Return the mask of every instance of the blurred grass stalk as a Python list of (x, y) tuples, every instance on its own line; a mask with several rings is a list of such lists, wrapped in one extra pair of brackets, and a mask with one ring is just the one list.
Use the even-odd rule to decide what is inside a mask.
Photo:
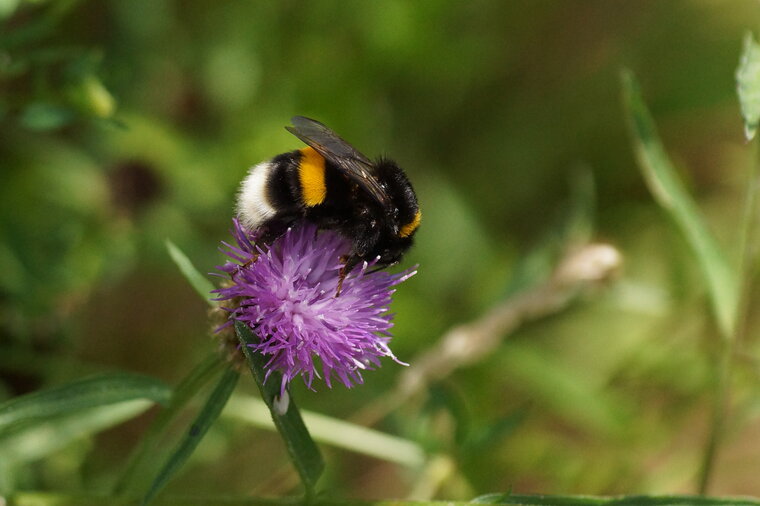
[(734, 364), (747, 331), (748, 319), (757, 254), (758, 204), (757, 193), (760, 186), (760, 151), (757, 139), (753, 143), (754, 156), (749, 171), (744, 213), (741, 224), (741, 229), (738, 268), (740, 282), (734, 331), (730, 339), (722, 343), (716, 379), (716, 390), (713, 408), (713, 418), (700, 473), (698, 490), (700, 494), (707, 494), (719, 446), (725, 430), (727, 414), (730, 410), (730, 400), (732, 387)]
[(568, 249), (547, 279), (509, 297), (473, 321), (453, 327), (442, 336), (434, 347), (412, 361), (412, 365), (402, 374), (395, 390), (355, 416), (354, 421), (371, 426), (402, 404), (419, 393), (432, 382), (439, 381), (447, 377), (459, 368), (474, 364), (489, 356), (499, 345), (505, 336), (513, 333), (524, 323), (561, 312), (589, 287), (603, 283), (615, 273), (623, 260), (618, 250), (607, 244), (589, 243), (578, 246), (565, 245)]
[[(406, 439), (395, 436), (306, 410), (301, 410), (303, 418), (315, 440), (329, 445), (402, 465), (416, 470), (425, 463), (426, 457), (424, 450), (418, 444)], [(261, 399), (243, 395), (235, 395), (229, 402), (222, 416), (238, 419), (254, 426), (271, 430), (275, 428), (267, 406)]]
[[(711, 423), (704, 450), (698, 478), (697, 491), (704, 495), (709, 487), (718, 450), (721, 443), (730, 409), (731, 387), (736, 351), (746, 332), (747, 318), (757, 249), (758, 207), (757, 191), (759, 186), (760, 161), (756, 142), (754, 160), (749, 169), (747, 190), (743, 217), (740, 227), (738, 263), (733, 268), (707, 228), (696, 204), (683, 185), (659, 138), (653, 119), (642, 98), (639, 86), (632, 71), (623, 70), (621, 74), (624, 104), (637, 159), (647, 184), (655, 199), (673, 220), (687, 240), (703, 273), (720, 337), (720, 356), (716, 365)], [(753, 139), (760, 115), (760, 49), (749, 34), (745, 39), (745, 48), (737, 75), (738, 91), (747, 138)]]
[[(664, 496), (607, 496), (551, 495), (497, 493), (479, 497), (471, 501), (415, 501), (393, 500), (353, 500), (320, 498), (318, 504), (324, 506), (464, 506), (475, 504), (498, 504), (542, 506), (614, 506), (627, 505), (650, 506), (678, 506), (689, 505), (712, 506), (760, 506), (757, 500), (746, 498), (709, 498), (684, 495)], [(36, 492), (17, 492), (8, 498), (0, 498), (8, 506), (129, 506), (135, 503), (128, 499), (120, 499), (96, 494)], [(254, 498), (248, 497), (186, 496), (160, 497), (153, 504), (160, 506), (294, 506), (304, 503), (298, 498)]]
[(739, 66), (736, 72), (737, 92), (745, 128), (745, 135), (748, 141), (752, 141), (753, 156), (748, 171), (744, 210), (740, 230), (737, 267), (739, 283), (737, 287), (737, 303), (733, 333), (728, 342), (723, 343), (717, 373), (712, 425), (706, 447), (699, 479), (699, 493), (705, 494), (708, 490), (718, 449), (724, 433), (727, 415), (729, 411), (735, 358), (747, 331), (748, 320), (758, 249), (758, 201), (757, 194), (760, 187), (760, 149), (755, 135), (760, 117), (760, 48), (754, 40), (751, 31), (745, 35), (743, 49)]

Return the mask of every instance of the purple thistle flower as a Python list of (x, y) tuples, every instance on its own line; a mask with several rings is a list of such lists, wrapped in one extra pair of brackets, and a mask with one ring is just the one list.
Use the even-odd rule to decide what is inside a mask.
[(349, 253), (352, 244), (335, 231), (319, 229), (306, 221), (297, 224), (267, 246), (255, 244), (256, 232), (249, 232), (235, 219), (232, 233), (237, 245), (223, 243), (227, 250), (223, 252), (233, 260), (218, 268), (229, 275), (230, 281), (226, 286), (217, 290), (220, 300), (235, 300), (234, 307), (224, 308), (234, 319), (247, 323), (260, 339), (260, 343), (252, 346), (267, 357), (267, 377), (275, 370), (282, 372), (282, 394), (290, 381), (300, 375), (311, 390), (314, 377), (322, 377), (329, 388), (334, 374), (347, 388), (364, 381), (360, 372), (380, 365), (380, 358), (386, 356), (403, 365), (393, 354), (388, 345), (391, 339), (392, 315), (388, 311), (394, 287), (416, 273), (413, 268), (394, 275), (381, 270), (371, 271), (372, 263), (358, 266), (345, 277), (340, 294), (336, 296), (341, 267), (340, 258)]

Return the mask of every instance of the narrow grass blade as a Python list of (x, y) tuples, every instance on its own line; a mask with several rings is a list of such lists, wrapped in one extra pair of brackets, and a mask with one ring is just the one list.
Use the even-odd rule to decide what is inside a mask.
[(189, 458), (215, 420), (217, 419), (233, 391), (240, 375), (233, 369), (228, 369), (222, 376), (194, 421), (186, 435), (172, 454), (156, 477), (142, 502), (146, 506), (163, 488)]
[(212, 295), (211, 292), (214, 288), (213, 284), (197, 270), (190, 260), (171, 240), (167, 239), (166, 244), (167, 249), (172, 259), (186, 279), (200, 296), (212, 307), (216, 307), (216, 302), (211, 299)]
[(743, 49), (739, 66), (736, 72), (737, 90), (742, 117), (744, 121), (746, 139), (750, 140), (755, 136), (760, 120), (760, 46), (754, 41), (753, 34), (749, 32), (745, 35)]
[(678, 176), (661, 143), (652, 118), (641, 96), (638, 84), (630, 71), (623, 71), (622, 82), (624, 102), (638, 162), (647, 183), (656, 200), (669, 214), (683, 234), (695, 255), (706, 281), (715, 317), (722, 336), (729, 340), (733, 334), (738, 298), (738, 281), (725, 256), (706, 227), (695, 203), (684, 187)]
[(94, 376), (63, 385), (12, 399), (0, 405), (0, 435), (14, 424), (35, 420), (43, 420), (57, 415), (61, 415), (99, 406), (138, 399), (146, 399), (162, 404), (168, 402), (171, 394), (170, 388), (161, 381), (146, 376), (126, 373), (114, 373)]
[(131, 495), (144, 488), (143, 479), (156, 469), (157, 448), (167, 428), (178, 416), (184, 409), (189, 402), (200, 390), (224, 365), (218, 353), (213, 353), (196, 366), (177, 386), (172, 393), (168, 406), (157, 414), (132, 456), (126, 470), (114, 488), (114, 492), (118, 494)]
[[(466, 506), (474, 504), (506, 504), (532, 506), (637, 506), (760, 506), (760, 501), (754, 498), (718, 498), (699, 496), (620, 496), (616, 497), (590, 496), (527, 495), (489, 494), (470, 501), (451, 501), (369, 500), (319, 499), (319, 506)], [(128, 500), (120, 500), (104, 495), (80, 493), (24, 491), (15, 493), (5, 498), (9, 506), (126, 506), (134, 504)], [(156, 506), (292, 506), (303, 504), (303, 500), (290, 498), (270, 498), (185, 495), (174, 497), (161, 497), (154, 502)]]
[(259, 353), (255, 353), (249, 345), (255, 344), (259, 341), (246, 324), (235, 321), (235, 330), (240, 340), (251, 371), (263, 398), (269, 409), (273, 420), (283, 439), (291, 459), (301, 478), (306, 490), (307, 496), (312, 496), (318, 480), (324, 469), (324, 463), (321, 453), (312, 439), (292, 398), (284, 414), (274, 406), (280, 394), (281, 377), (279, 373), (273, 372), (265, 383), (264, 357)]
[(526, 389), (534, 400), (542, 405), (542, 409), (546, 410), (579, 428), (586, 430), (592, 433), (618, 437), (625, 433), (627, 421), (634, 411), (634, 406), (624, 398), (602, 390), (588, 379), (582, 372), (573, 371), (552, 355), (538, 352), (535, 348), (515, 342), (508, 342), (503, 344), (505, 352), (499, 354), (499, 365), (501, 370), (508, 371), (509, 377)]
[(136, 399), (82, 410), (39, 420), (29, 424), (15, 425), (0, 438), (0, 462), (7, 464), (17, 464), (34, 461), (47, 456), (65, 447), (73, 442), (107, 429), (139, 415), (152, 406), (152, 402), (144, 399)]

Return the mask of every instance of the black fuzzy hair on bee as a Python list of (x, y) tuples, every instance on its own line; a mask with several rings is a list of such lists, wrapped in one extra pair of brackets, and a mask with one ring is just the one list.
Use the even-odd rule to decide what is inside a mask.
[(414, 190), (406, 174), (394, 161), (383, 157), (373, 162), (320, 122), (299, 115), (291, 119), (294, 126), (285, 128), (304, 142), (307, 147), (279, 155), (252, 168), (242, 183), (237, 206), (237, 213), (242, 223), (250, 229), (264, 228), (263, 240), (273, 240), (296, 220), (305, 219), (316, 224), (318, 228), (335, 230), (351, 241), (352, 249), (344, 259), (344, 275), (360, 262), (375, 262), (380, 267), (397, 263), (411, 246), (421, 219), (420, 207)]

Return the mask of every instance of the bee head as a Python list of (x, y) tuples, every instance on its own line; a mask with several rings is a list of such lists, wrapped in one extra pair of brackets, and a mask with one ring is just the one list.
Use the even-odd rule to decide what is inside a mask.
[(385, 266), (392, 265), (398, 263), (406, 251), (411, 245), (411, 238), (403, 238), (399, 239), (397, 238), (384, 245), (381, 250), (380, 249), (378, 264)]
[(394, 235), (410, 236), (414, 231), (416, 224), (410, 229), (411, 224), (419, 221), (419, 206), (416, 195), (409, 180), (403, 170), (392, 160), (382, 158), (375, 164), (376, 176), (381, 186), (389, 197), (391, 202), (391, 207), (385, 211), (390, 215)]

